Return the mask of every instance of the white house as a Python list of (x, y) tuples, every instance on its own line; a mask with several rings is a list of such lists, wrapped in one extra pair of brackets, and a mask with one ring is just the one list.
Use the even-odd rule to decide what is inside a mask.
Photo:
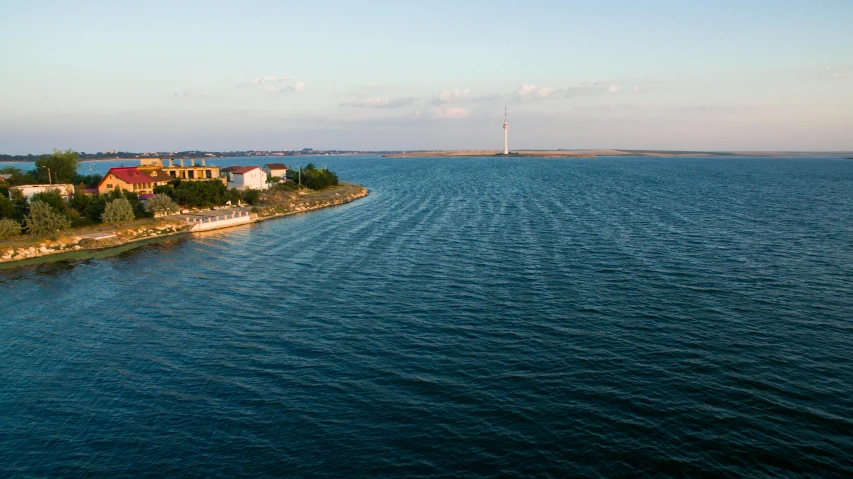
[(287, 171), (287, 167), (283, 164), (274, 163), (276, 164), (266, 164), (262, 169), (271, 177), (277, 177), (282, 179), (286, 178)]
[(39, 184), (37, 185), (22, 185), (11, 187), (9, 189), (9, 198), (12, 199), (12, 190), (17, 190), (21, 192), (25, 198), (29, 199), (35, 194), (53, 190), (58, 190), (63, 198), (67, 199), (74, 195), (74, 186), (71, 184)]
[(258, 166), (247, 166), (243, 167), (233, 167), (224, 169), (228, 175), (228, 180), (227, 184), (228, 188), (235, 188), (239, 190), (250, 189), (254, 189), (263, 190), (268, 188), (267, 179), (267, 173)]

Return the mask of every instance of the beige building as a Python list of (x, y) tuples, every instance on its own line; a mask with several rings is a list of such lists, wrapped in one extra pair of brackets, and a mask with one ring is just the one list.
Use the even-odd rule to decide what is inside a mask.
[(140, 170), (144, 170), (148, 168), (161, 168), (173, 179), (179, 179), (182, 181), (204, 181), (217, 180), (226, 184), (228, 179), (220, 178), (220, 167), (206, 164), (205, 158), (199, 159), (197, 165), (197, 160), (193, 158), (187, 159), (182, 158), (178, 159), (170, 158), (165, 160), (157, 158), (150, 159), (140, 159)]
[(152, 194), (154, 187), (167, 184), (172, 178), (162, 169), (155, 166), (142, 166), (138, 167), (123, 167), (111, 168), (97, 186), (97, 192), (101, 194), (108, 193), (116, 189), (126, 190), (139, 194)]
[(277, 177), (282, 179), (286, 179), (287, 169), (286, 165), (279, 163), (273, 163), (264, 165), (263, 170), (271, 177)]

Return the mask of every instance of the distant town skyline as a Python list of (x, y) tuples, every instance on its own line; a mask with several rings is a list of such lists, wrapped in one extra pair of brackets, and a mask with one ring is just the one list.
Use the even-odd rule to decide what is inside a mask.
[(602, 148), (692, 150), (853, 150), (853, 33), (848, 24), (853, 15), (853, 2), (725, 1), (702, 5), (671, 1), (638, 3), (618, 0), (603, 6), (586, 2), (360, 2), (327, 1), (293, 4), (268, 1), (226, 2), (6, 2), (0, 10), (0, 154), (42, 153), (56, 148), (83, 151), (277, 150), (305, 148), (351, 150), (503, 149), (503, 105), (507, 105), (511, 119), (510, 149)]

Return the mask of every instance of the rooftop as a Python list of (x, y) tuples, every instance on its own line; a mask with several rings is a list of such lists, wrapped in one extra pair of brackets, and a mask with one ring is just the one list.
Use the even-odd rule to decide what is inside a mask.
[(242, 167), (230, 167), (223, 170), (236, 174), (243, 174), (251, 171), (256, 169), (260, 169), (260, 167), (258, 166), (246, 166)]
[(107, 172), (113, 175), (124, 182), (132, 184), (169, 181), (172, 178), (160, 168), (139, 170), (137, 167), (116, 167), (111, 169)]

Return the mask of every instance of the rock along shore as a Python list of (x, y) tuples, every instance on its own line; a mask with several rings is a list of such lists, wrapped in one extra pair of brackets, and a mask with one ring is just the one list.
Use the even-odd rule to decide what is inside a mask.
[[(62, 254), (57, 260), (75, 256), (71, 253), (94, 252), (140, 242), (157, 240), (157, 239), (189, 234), (193, 224), (186, 220), (187, 215), (177, 215), (158, 219), (140, 220), (124, 225), (112, 227), (102, 226), (94, 228), (63, 231), (54, 241), (29, 237), (21, 237), (0, 241), (0, 268), (13, 267), (14, 263), (46, 257), (46, 262), (52, 260), (54, 255)], [(345, 204), (368, 195), (369, 191), (363, 186), (344, 183), (337, 187), (315, 192), (295, 193), (286, 192), (274, 198), (276, 201), (254, 207), (240, 207), (217, 209), (215, 214), (224, 216), (239, 211), (251, 211), (253, 223), (280, 217)], [(223, 228), (241, 226), (226, 223)]]

